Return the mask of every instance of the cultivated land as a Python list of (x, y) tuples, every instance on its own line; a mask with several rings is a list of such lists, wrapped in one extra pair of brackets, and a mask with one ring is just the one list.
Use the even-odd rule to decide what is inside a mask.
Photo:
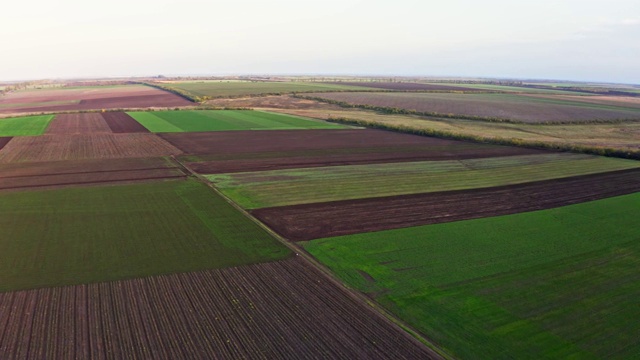
[[(304, 107), (299, 109), (294, 105), (287, 109), (269, 107), (268, 110), (327, 120), (345, 118), (356, 122), (362, 126), (382, 126), (403, 131), (432, 133), (436, 135), (458, 138), (466, 138), (492, 142), (496, 141), (518, 143), (545, 144), (551, 147), (583, 147), (595, 149), (612, 149), (631, 152), (637, 152), (640, 148), (640, 122), (604, 123), (564, 124), (535, 124), (492, 122), (407, 115), (398, 115), (382, 114), (367, 110), (357, 109), (339, 109), (333, 105), (316, 103), (317, 107), (313, 106), (311, 100), (297, 99), (303, 101)], [(287, 102), (298, 104), (289, 98)], [(249, 106), (247, 99), (244, 106)]]
[(0, 137), (0, 150), (13, 138), (11, 137)]
[(516, 184), (627, 169), (640, 167), (639, 161), (606, 158), (579, 154), (558, 153), (553, 154), (512, 156), (462, 160), (409, 162), (382, 164), (341, 166), (222, 174), (216, 174), (207, 176), (222, 192), (247, 209), (386, 196), (482, 188)]
[(0, 114), (21, 113), (51, 111), (58, 111), (125, 108), (162, 107), (190, 106), (194, 104), (179, 96), (153, 87), (141, 85), (120, 85), (118, 86), (98, 86), (14, 91), (0, 97)]
[(76, 114), (62, 114), (56, 115), (54, 119), (50, 124), (46, 132), (48, 134), (75, 134), (98, 133), (113, 133), (104, 119), (103, 114), (99, 113), (78, 113)]
[(461, 94), (449, 93), (443, 94), (435, 93), (351, 93), (308, 94), (311, 96), (331, 100), (345, 102), (350, 104), (402, 109), (435, 115), (444, 115), (452, 117), (467, 117), (491, 120), (505, 120), (518, 121), (530, 123), (561, 122), (632, 120), (640, 120), (640, 110), (632, 107), (599, 104), (563, 99), (534, 97), (514, 94)]
[(0, 136), (4, 137), (19, 136), (39, 135), (43, 133), (53, 118), (53, 115), (43, 115), (41, 116), (19, 117), (16, 118), (0, 119)]
[(149, 131), (143, 126), (138, 122), (127, 114), (123, 112), (110, 112), (102, 114), (108, 126), (112, 131), (114, 133), (148, 133)]
[(399, 82), (355, 81), (345, 81), (343, 82), (328, 82), (328, 84), (365, 87), (369, 88), (387, 90), (410, 91), (485, 91), (469, 87), (459, 86), (444, 84), (433, 84), (414, 82)]
[(267, 233), (239, 212), (205, 185), (193, 180), (174, 180), (154, 183), (0, 193), (0, 228), (4, 229), (0, 243), (0, 292), (33, 288), (79, 284), (171, 273), (235, 266), (282, 259), (290, 256), (290, 251)]
[(359, 130), (342, 130), (270, 131), (237, 131), (221, 134), (217, 133), (195, 134), (167, 134), (162, 136), (168, 141), (187, 153), (196, 155), (180, 156), (181, 160), (185, 162), (197, 172), (205, 174), (311, 167), (425, 160), (464, 159), (488, 157), (533, 154), (543, 154), (543, 151), (519, 148), (478, 144), (400, 134), (384, 131), (363, 129)]
[(282, 261), (224, 269), (87, 285), (41, 289), (0, 294), (0, 353), (5, 358), (76, 358), (89, 359), (132, 358), (177, 359), (220, 358), (230, 359), (249, 358), (290, 358), (303, 359), (332, 358), (355, 359), (432, 359), (429, 351), (377, 314), (354, 300), (317, 270), (298, 258)]
[(461, 358), (630, 358), (639, 352), (640, 329), (637, 325), (638, 307), (634, 305), (640, 293), (640, 274), (638, 270), (640, 255), (639, 229), (636, 217), (640, 193), (535, 212), (316, 240), (305, 244), (305, 248), (329, 267), (346, 282), (368, 294), (426, 334), (438, 344)]
[(168, 158), (131, 158), (127, 159), (100, 159), (35, 162), (0, 164), (0, 189), (22, 189), (44, 187), (55, 187), (65, 185), (78, 185), (148, 181), (156, 179), (183, 178), (187, 176), (178, 164)]
[(181, 154), (179, 150), (160, 138), (152, 134), (139, 134), (135, 133), (125, 134), (92, 133), (90, 134), (58, 135), (49, 134), (40, 136), (33, 136), (15, 137), (9, 142), (4, 147), (0, 152), (0, 163), (37, 161), (35, 162), (67, 160), (94, 159), (125, 158), (166, 156)]
[(359, 86), (350, 86), (310, 82), (245, 82), (241, 81), (229, 82), (221, 82), (179, 82), (159, 83), (160, 85), (183, 92), (191, 96), (199, 98), (216, 98), (281, 93), (304, 92), (329, 91), (354, 90), (362, 90), (363, 88)]
[[(203, 358), (426, 358), (433, 355), (366, 304), (377, 301), (458, 358), (629, 358), (638, 352), (635, 299), (640, 295), (637, 268), (639, 230), (633, 217), (640, 198), (640, 162), (457, 141), (333, 125), (300, 118), (344, 118), (453, 137), (496, 138), (519, 144), (541, 139), (545, 143), (640, 149), (640, 121), (551, 125), (481, 121), (378, 113), (288, 96), (255, 97), (253, 92), (243, 98), (209, 100), (205, 105), (274, 109), (294, 116), (258, 111), (166, 111), (143, 113), (108, 112), (58, 115), (37, 133), (0, 135), (0, 347), (0, 358)], [(524, 100), (556, 111), (567, 106), (639, 112), (633, 98), (472, 83), (465, 92), (515, 91), (521, 94), (501, 94), (514, 109)], [(297, 244), (286, 244), (293, 249), (303, 246), (371, 300), (350, 293), (308, 262), (304, 250), (290, 251), (192, 174), (193, 170), (208, 177), (261, 221)], [(438, 92), (468, 84), (410, 84), (379, 81), (377, 90)], [(236, 82), (235, 90), (245, 86), (261, 93), (274, 84), (334, 85), (296, 82)], [(44, 99), (44, 105), (64, 106), (82, 103), (72, 98)], [(211, 91), (232, 91), (225, 83), (206, 82)], [(19, 127), (35, 123), (17, 119)], [(307, 130), (311, 124), (329, 129)], [(25, 106), (43, 105), (35, 99)], [(66, 91), (89, 91), (87, 86)], [(403, 93), (407, 95), (462, 95)], [(130, 90), (139, 86), (110, 87)]]
[(129, 112), (128, 114), (140, 123), (151, 132), (191, 132), (214, 131), (245, 130), (290, 129), (344, 129), (346, 126), (297, 117), (289, 115), (247, 110), (206, 110), (202, 111), (167, 111), (145, 112)]
[(636, 192), (640, 192), (640, 169), (627, 170), (498, 187), (374, 198), (287, 206), (259, 209), (252, 211), (253, 215), (286, 238), (293, 241), (299, 241), (399, 228), (480, 218), (524, 212), (563, 206)]
[[(472, 89), (478, 91), (494, 91), (516, 93), (543, 94), (553, 94), (580, 95), (584, 96), (589, 95), (584, 93), (558, 89), (548, 88), (537, 88), (521, 86), (515, 86), (491, 84), (452, 84), (444, 83), (439, 85), (445, 85), (462, 88)], [(432, 85), (436, 85), (436, 83), (427, 83)]]

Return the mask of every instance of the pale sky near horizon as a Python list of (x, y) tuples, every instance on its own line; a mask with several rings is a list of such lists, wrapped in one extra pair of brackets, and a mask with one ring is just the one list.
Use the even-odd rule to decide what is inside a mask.
[(386, 0), (265, 1), (139, 0), (84, 1), (74, 0), (27, 0), (3, 4), (0, 14), (0, 81), (53, 78), (172, 75), (291, 74), (465, 76), (596, 81), (640, 84), (640, 0), (519, 0), (450, 0), (446, 1)]

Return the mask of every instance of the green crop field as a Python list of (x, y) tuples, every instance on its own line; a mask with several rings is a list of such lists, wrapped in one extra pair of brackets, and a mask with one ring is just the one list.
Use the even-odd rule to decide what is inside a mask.
[(43, 134), (50, 122), (54, 117), (54, 115), (44, 115), (40, 116), (34, 116), (0, 119), (0, 137), (13, 136), (34, 136)]
[(515, 156), (449, 161), (431, 161), (294, 169), (208, 175), (209, 179), (228, 196), (247, 209), (266, 207), (351, 199), (489, 187), (537, 181), (640, 167), (640, 162), (636, 161), (566, 153)]
[(68, 188), (22, 192), (0, 192), (0, 292), (22, 289), (88, 283), (154, 275), (235, 266), (282, 259), (290, 255), (289, 250), (234, 208), (204, 184), (192, 180), (184, 181), (167, 181), (143, 184)]
[(379, 302), (457, 357), (464, 359), (527, 359), (590, 358), (629, 359), (640, 353), (640, 326), (637, 321), (640, 311), (637, 302), (640, 292), (640, 226), (637, 221), (640, 193), (547, 210), (497, 217), (322, 239), (304, 243), (305, 249), (334, 271), (345, 282), (376, 298)]
[(315, 120), (305, 119), (290, 115), (248, 110), (203, 110), (201, 111), (168, 111), (146, 112), (129, 112), (128, 114), (138, 121), (151, 132), (188, 132), (242, 130), (295, 129), (339, 129), (346, 128), (346, 126)]
[(161, 85), (180, 90), (196, 97), (209, 97), (213, 98), (226, 97), (232, 97), (248, 95), (271, 94), (280, 93), (303, 92), (326, 91), (355, 90), (362, 90), (364, 87), (356, 86), (349, 86), (309, 82), (236, 82), (188, 82), (166, 83)]

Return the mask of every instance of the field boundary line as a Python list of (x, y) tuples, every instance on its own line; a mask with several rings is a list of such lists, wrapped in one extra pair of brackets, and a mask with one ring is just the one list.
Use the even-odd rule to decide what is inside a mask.
[(322, 273), (328, 281), (330, 281), (342, 289), (346, 295), (362, 305), (372, 309), (375, 313), (417, 343), (425, 347), (428, 352), (432, 355), (434, 359), (453, 359), (453, 357), (410, 326), (385, 309), (380, 305), (336, 278), (330, 270), (319, 262), (310, 254), (300, 247), (284, 238), (273, 231), (228, 197), (219, 191), (208, 179), (192, 170), (178, 159), (175, 155), (171, 155), (171, 158), (190, 174), (211, 189), (237, 210), (293, 252), (297, 256), (301, 256), (309, 265), (314, 267)]

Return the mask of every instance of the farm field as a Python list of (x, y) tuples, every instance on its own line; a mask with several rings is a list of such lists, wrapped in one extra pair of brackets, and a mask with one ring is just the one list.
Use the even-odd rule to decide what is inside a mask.
[[(380, 113), (288, 96), (253, 97), (254, 93), (207, 101), (211, 106), (250, 107), (258, 103), (257, 110), (217, 110), (109, 111), (52, 115), (36, 130), (23, 128), (35, 117), (10, 118), (22, 132), (0, 132), (0, 343), (0, 357), (143, 358), (435, 358), (439, 357), (378, 311), (382, 306), (454, 358), (603, 358), (627, 358), (637, 352), (634, 300), (640, 293), (636, 271), (637, 227), (632, 220), (640, 195), (640, 162), (574, 153), (448, 140), (340, 124), (340, 118), (397, 125), (511, 139), (516, 143), (542, 138), (564, 144), (569, 138), (595, 145), (640, 150), (640, 121), (576, 124), (509, 123)], [(519, 94), (489, 94), (489, 89), (477, 89), (478, 94), (409, 93), (413, 91), (456, 91), (442, 88), (453, 84), (383, 82), (374, 82), (382, 92), (311, 93), (315, 96), (370, 95), (503, 96), (514, 109), (523, 101), (558, 112), (574, 107), (640, 113), (633, 100), (576, 93), (535, 91)], [(311, 260), (311, 255), (328, 267), (353, 290), (348, 290)], [(260, 222), (292, 243), (282, 244)], [(90, 87), (100, 91), (144, 85)], [(36, 90), (89, 91), (87, 87)], [(206, 81), (219, 90), (232, 83)], [(238, 88), (259, 83), (237, 81)], [(318, 120), (336, 117), (335, 123)]]
[(102, 114), (105, 121), (113, 133), (148, 133), (149, 131), (143, 126), (129, 115), (123, 112), (108, 112)]
[[(588, 96), (588, 94), (567, 90), (547, 88), (535, 88), (531, 87), (515, 86), (491, 84), (452, 84), (444, 83), (442, 84), (454, 87), (466, 88), (476, 90), (522, 93), (533, 94), (548, 94)], [(438, 84), (429, 82), (428, 84)]]
[[(394, 151), (401, 147), (421, 147), (425, 151), (430, 150), (432, 156), (439, 158), (463, 153), (468, 157), (477, 152), (487, 156), (493, 156), (503, 152), (507, 154), (525, 154), (533, 152), (543, 152), (533, 150), (447, 140), (369, 129), (355, 129), (333, 130), (322, 129), (301, 131), (287, 130), (261, 131), (241, 131), (194, 133), (190, 134), (178, 133), (168, 133), (158, 135), (187, 154), (193, 155), (204, 154), (211, 154), (215, 156), (261, 156), (258, 154), (282, 153), (295, 154), (310, 151), (379, 151), (375, 148), (390, 148)], [(239, 143), (246, 138), (246, 143)], [(227, 154), (219, 154), (224, 150)]]
[(493, 122), (399, 114), (384, 114), (370, 110), (355, 108), (344, 108), (331, 104), (283, 95), (253, 98), (221, 99), (206, 101), (210, 105), (220, 107), (251, 107), (264, 110), (324, 120), (347, 119), (356, 121), (363, 126), (375, 126), (380, 125), (398, 128), (422, 131), (434, 131), (459, 136), (491, 140), (499, 139), (508, 140), (514, 139), (530, 142), (540, 142), (562, 146), (581, 146), (595, 148), (610, 148), (634, 151), (640, 149), (640, 122), (616, 122), (606, 123), (598, 122), (573, 124), (519, 123)]
[(0, 114), (22, 113), (52, 111), (85, 110), (100, 109), (134, 108), (157, 107), (173, 107), (194, 105), (190, 101), (169, 92), (148, 86), (140, 85), (120, 85), (118, 86), (98, 86), (63, 88), (56, 88), (32, 90), (24, 90), (12, 92), (0, 97)]
[(640, 97), (622, 96), (593, 95), (589, 96), (561, 95), (547, 96), (549, 95), (528, 95), (532, 97), (547, 99), (559, 99), (594, 104), (616, 106), (622, 106), (631, 108), (640, 109)]
[(39, 135), (43, 133), (53, 118), (53, 115), (44, 115), (40, 116), (20, 117), (15, 118), (0, 119), (0, 136), (3, 137)]
[(246, 130), (289, 129), (344, 129), (346, 126), (314, 120), (304, 119), (290, 115), (248, 110), (204, 110), (200, 111), (165, 111), (143, 112), (129, 112), (128, 114), (151, 132), (157, 133), (166, 132), (190, 132), (213, 131)]
[(331, 100), (345, 102), (350, 104), (402, 109), (415, 111), (436, 116), (440, 115), (502, 121), (518, 121), (528, 123), (565, 122), (588, 121), (640, 120), (640, 110), (632, 107), (599, 104), (563, 99), (533, 97), (515, 94), (477, 94), (403, 93), (335, 93), (309, 94), (309, 96)]
[(0, 353), (5, 358), (79, 358), (86, 359), (131, 358), (176, 359), (219, 358), (310, 358), (379, 359), (433, 359), (431, 352), (377, 314), (354, 300), (317, 270), (298, 258), (287, 260), (239, 267), (95, 284), (41, 289), (0, 294)]
[(484, 89), (478, 89), (456, 85), (413, 82), (394, 82), (372, 81), (337, 81), (335, 82), (326, 82), (330, 84), (352, 86), (363, 87), (386, 90), (411, 91), (477, 91), (481, 92)]
[(167, 134), (161, 135), (169, 142), (191, 155), (180, 156), (180, 159), (197, 172), (206, 174), (295, 168), (426, 160), (460, 159), (548, 153), (543, 151), (519, 148), (470, 143), (394, 133), (385, 131), (364, 129), (346, 129), (342, 130), (270, 131), (235, 131), (223, 133), (189, 134)]
[(439, 223), (449, 222), (532, 211), (557, 207), (637, 192), (640, 192), (640, 169), (626, 170), (490, 188), (418, 194), (296, 205), (256, 209), (251, 214), (290, 241), (299, 241)]
[(354, 90), (362, 90), (361, 86), (350, 86), (309, 82), (246, 82), (241, 81), (227, 82), (177, 82), (159, 83), (163, 86), (181, 91), (195, 97), (205, 98), (234, 97), (239, 96), (304, 92), (329, 91)]
[(76, 114), (62, 114), (56, 115), (49, 125), (46, 131), (47, 134), (76, 134), (99, 133), (113, 133), (105, 120), (102, 113), (78, 113)]
[(4, 229), (0, 243), (0, 292), (43, 287), (80, 284), (162, 274), (235, 266), (282, 259), (290, 256), (290, 251), (267, 233), (239, 212), (205, 185), (193, 180), (169, 180), (140, 184), (67, 188), (22, 192), (0, 192), (0, 228)]
[(640, 161), (606, 158), (588, 155), (564, 153), (497, 157), (476, 159), (409, 162), (382, 164), (339, 166), (319, 168), (308, 168), (206, 175), (222, 192), (247, 209), (386, 196), (494, 187), (612, 171), (636, 168), (640, 167)]
[(371, 296), (424, 333), (437, 344), (458, 358), (594, 358), (627, 359), (638, 353), (640, 329), (637, 324), (638, 307), (634, 305), (640, 293), (638, 225), (636, 219), (640, 193), (627, 195), (546, 210), (503, 216), (321, 239), (304, 243), (304, 248), (328, 266), (344, 281)]
[(0, 150), (13, 138), (11, 137), (0, 137)]
[(51, 134), (33, 136), (13, 137), (0, 152), (0, 163), (21, 162), (36, 161), (34, 162), (69, 160), (94, 159), (151, 157), (175, 155), (180, 154), (179, 150), (160, 138), (152, 134), (143, 134), (133, 133), (125, 134), (92, 133), (88, 134), (55, 135)]
[(56, 187), (66, 185), (80, 185), (145, 181), (158, 179), (183, 178), (187, 176), (177, 164), (168, 158), (126, 158), (124, 159), (110, 159), (76, 160), (18, 163), (0, 164), (0, 189), (22, 189), (44, 187)]

